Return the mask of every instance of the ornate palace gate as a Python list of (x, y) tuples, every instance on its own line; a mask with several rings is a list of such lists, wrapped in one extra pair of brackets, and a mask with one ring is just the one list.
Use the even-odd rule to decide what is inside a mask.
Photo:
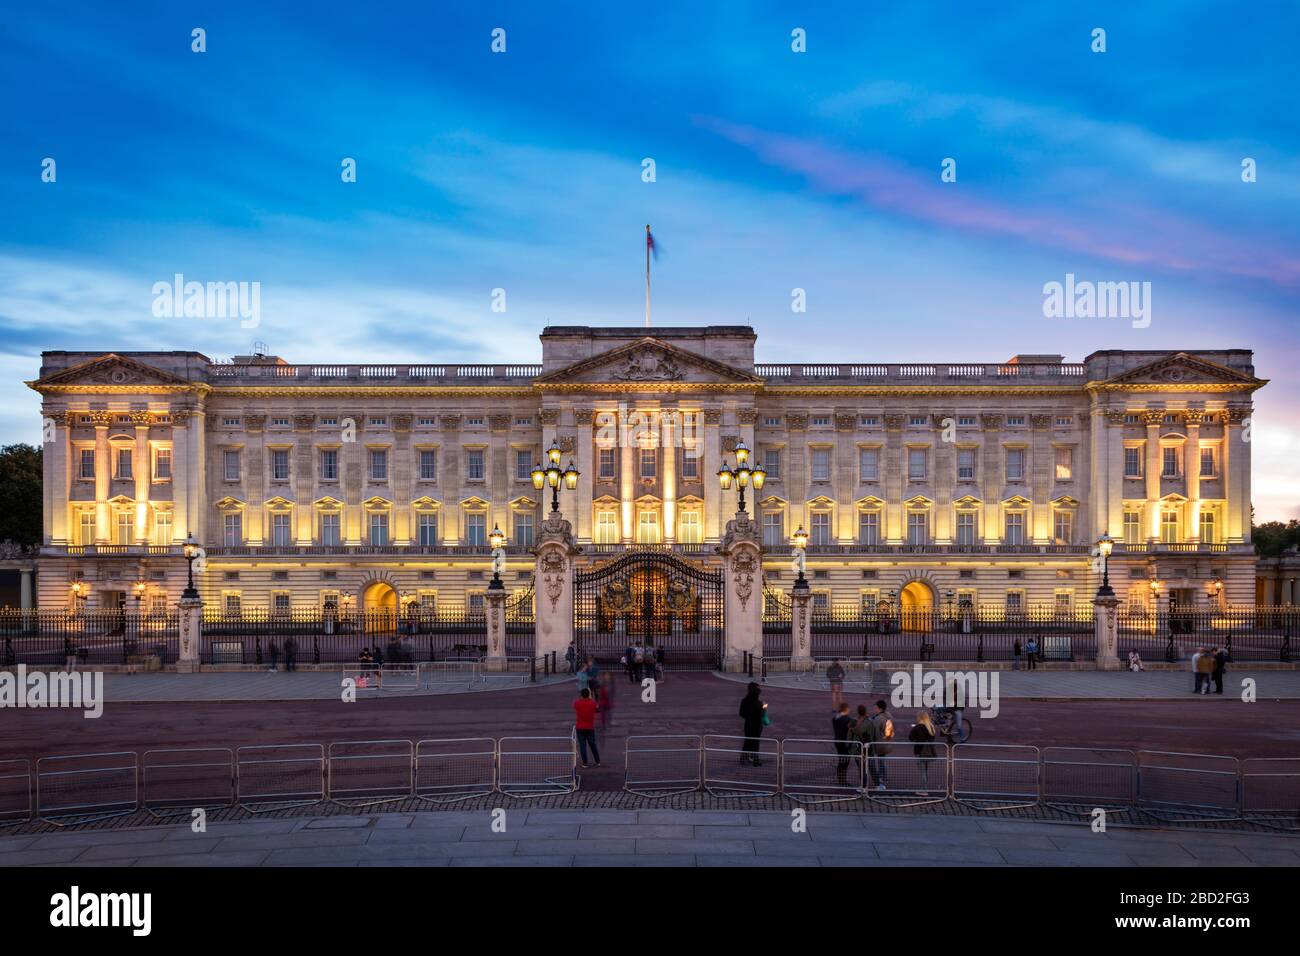
[(630, 645), (654, 645), (666, 670), (711, 669), (720, 668), (725, 643), (723, 574), (683, 560), (667, 550), (634, 551), (575, 575), (574, 632), (579, 662), (592, 655), (603, 667), (615, 667)]

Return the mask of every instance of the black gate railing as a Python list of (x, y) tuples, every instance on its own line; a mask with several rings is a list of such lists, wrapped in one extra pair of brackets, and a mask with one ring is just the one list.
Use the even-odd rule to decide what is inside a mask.
[(1292, 658), (1293, 641), (1300, 635), (1300, 607), (1269, 607), (1239, 606), (1217, 609), (1150, 609), (1139, 606), (1119, 608), (1117, 621), (1118, 653), (1124, 658), (1130, 650), (1137, 650), (1144, 659), (1174, 661), (1188, 659), (1201, 648), (1225, 647), (1233, 661), (1268, 661), (1289, 662)]
[(575, 642), (579, 661), (591, 656), (606, 666), (615, 666), (629, 647), (652, 645), (666, 670), (712, 669), (720, 667), (724, 642), (724, 596), (721, 572), (709, 571), (666, 551), (632, 551), (619, 558), (576, 575), (574, 608)]
[(535, 636), (535, 596), (533, 587), (530, 583), (527, 589), (508, 599), (505, 608), (506, 654), (510, 657), (534, 657), (536, 645)]
[(165, 612), (151, 613), (133, 609), (104, 609), (75, 611), (45, 608), (22, 610), (0, 608), (0, 666), (62, 666), (73, 656), (83, 665), (149, 664), (154, 658), (159, 665), (175, 663), (179, 650), (177, 613), (174, 608)]
[(793, 652), (792, 635), (792, 627), (793, 615), (792, 600), (789, 595), (774, 588), (765, 587), (763, 593), (762, 656), (778, 658), (791, 656)]

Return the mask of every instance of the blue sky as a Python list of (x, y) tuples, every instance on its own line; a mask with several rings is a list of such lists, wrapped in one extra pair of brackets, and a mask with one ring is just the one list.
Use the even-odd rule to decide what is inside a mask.
[[(1300, 7), (1292, 3), (1001, 4), (935, 3), (818, 3), (810, 14), (788, 4), (668, 3), (644, 5), (447, 3), (371, 4), (56, 4), (7, 13), (0, 51), (0, 442), (39, 440), (38, 398), (20, 383), (35, 376), (41, 349), (197, 349), (217, 359), (246, 351), (255, 338), (291, 361), (537, 361), (544, 324), (636, 325), (643, 319), (643, 225), (650, 221), (665, 251), (654, 271), (657, 324), (753, 323), (762, 360), (998, 361), (1018, 352), (1059, 352), (1074, 361), (1099, 348), (1255, 348), (1258, 373), (1274, 382), (1256, 395), (1254, 494), (1260, 519), (1300, 516), (1300, 386), (1292, 372), (1300, 363), (1300, 134), (1293, 102)], [(261, 282), (261, 325), (249, 331), (233, 320), (154, 318), (151, 287), (179, 272), (198, 280)], [(1042, 286), (1069, 273), (1091, 280), (1152, 282), (1152, 321), (1044, 319)], [(342, 158), (357, 160), (357, 183), (340, 182)], [(806, 289), (807, 313), (791, 313), (791, 289)], [(207, 53), (190, 51), (192, 28), (207, 30)], [(944, 158), (957, 160), (957, 183), (939, 182)], [(1242, 158), (1257, 160), (1258, 182), (1241, 182)], [(40, 182), (43, 158), (57, 160), (57, 183)], [(1090, 51), (1092, 28), (1106, 29), (1107, 52)], [(506, 29), (506, 53), (491, 53), (491, 30)], [(507, 313), (491, 312), (492, 289), (506, 289)], [(807, 53), (791, 52), (793, 28), (806, 29)], [(657, 182), (641, 181), (643, 158), (656, 160)]]

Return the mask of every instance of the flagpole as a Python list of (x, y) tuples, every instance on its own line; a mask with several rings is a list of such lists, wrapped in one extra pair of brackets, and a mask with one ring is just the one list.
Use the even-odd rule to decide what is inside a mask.
[(650, 244), (650, 224), (646, 225), (646, 297), (645, 328), (651, 327), (650, 316), (650, 255), (651, 251)]

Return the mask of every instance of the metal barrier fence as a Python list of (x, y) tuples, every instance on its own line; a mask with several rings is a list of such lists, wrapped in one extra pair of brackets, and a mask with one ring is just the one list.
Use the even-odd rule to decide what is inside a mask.
[(330, 743), (327, 755), (327, 791), (329, 800), (344, 806), (365, 807), (398, 801), (413, 795), (413, 747), (410, 740), (375, 740)]
[(1189, 815), (1214, 818), (1235, 817), (1240, 814), (1240, 768), (1235, 757), (1169, 752), (1139, 751), (1138, 756), (1138, 779), (1137, 806), (1153, 815)]
[(1089, 815), (1094, 808), (1114, 809), (1131, 806), (1136, 802), (1138, 763), (1134, 751), (1120, 749), (1047, 747), (1042, 749), (1042, 803), (1059, 810)]
[(635, 794), (658, 797), (691, 792), (699, 789), (702, 784), (702, 738), (697, 735), (628, 736), (625, 746), (625, 772), (624, 789)]
[(1035, 806), (1039, 801), (1041, 790), (1040, 762), (1042, 758), (1038, 747), (1023, 745), (982, 744), (963, 743), (954, 745), (951, 763), (951, 793), (955, 800), (977, 809), (1009, 809)]
[(942, 741), (919, 743), (896, 741), (869, 745), (865, 754), (864, 787), (869, 801), (895, 807), (911, 807), (943, 802), (951, 792), (949, 783), (951, 752), (949, 745)]
[(111, 752), (38, 758), (36, 766), (36, 803), (40, 820), (56, 824), (79, 823), (133, 813), (138, 809), (138, 768), (136, 752)]
[(146, 751), (141, 756), (141, 802), (144, 808), (156, 816), (186, 814), (199, 807), (228, 807), (234, 805), (236, 798), (235, 752), (228, 748), (197, 748), (193, 749), (166, 749)]
[(482, 679), (480, 661), (476, 660), (432, 662), (421, 663), (419, 672), (422, 686), (445, 683), (463, 683), (470, 684)]
[(703, 739), (703, 785), (705, 790), (715, 796), (770, 796), (780, 793), (780, 741), (773, 738), (752, 738), (724, 735), (705, 735)]
[(322, 802), (326, 796), (325, 748), (318, 744), (244, 746), (237, 749), (237, 797), (239, 805), (250, 812), (259, 812)]
[(787, 738), (780, 741), (780, 789), (782, 793), (810, 804), (825, 803), (857, 799), (863, 793), (863, 777), (862, 744), (855, 740), (841, 741), (800, 738)]
[(31, 818), (34, 808), (32, 779), (30, 762), (25, 759), (0, 760), (0, 826), (25, 822)]
[(1244, 819), (1270, 824), (1292, 830), (1300, 829), (1300, 758), (1245, 758), (1240, 761), (1242, 787), (1241, 794), (1241, 812)]
[(504, 794), (520, 797), (543, 796), (576, 791), (578, 787), (577, 768), (577, 751), (574, 736), (565, 737), (513, 737), (501, 738), (498, 744), (498, 767), (497, 789)]
[(416, 746), (414, 764), (414, 793), (417, 798), (436, 804), (451, 803), (494, 792), (497, 787), (497, 744), (493, 738), (462, 738), (449, 740), (429, 739), (419, 741)]

